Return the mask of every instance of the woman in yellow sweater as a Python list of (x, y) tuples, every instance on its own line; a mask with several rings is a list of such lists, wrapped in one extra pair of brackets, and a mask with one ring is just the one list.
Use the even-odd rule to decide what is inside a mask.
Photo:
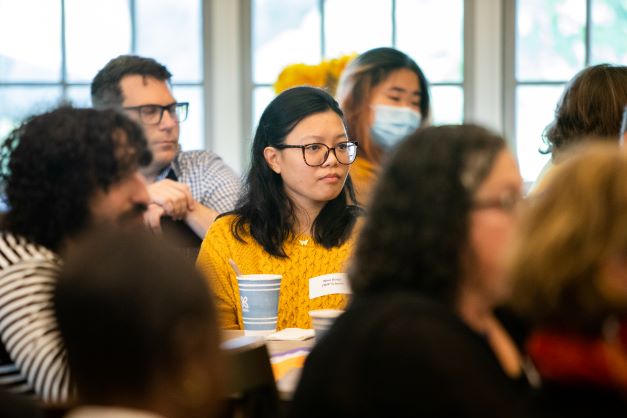
[(335, 100), (321, 89), (307, 87), (297, 87), (283, 92), (270, 103), (262, 115), (252, 145), (251, 165), (246, 178), (244, 193), (234, 211), (217, 219), (210, 228), (202, 244), (197, 262), (198, 267), (207, 275), (214, 290), (223, 329), (243, 329), (243, 322), (236, 275), (229, 264), (229, 259), (234, 260), (244, 274), (266, 273), (282, 274), (277, 329), (290, 327), (310, 328), (309, 310), (325, 308), (343, 308), (348, 300), (341, 285), (310, 296), (310, 279), (326, 274), (342, 272), (352, 247), (352, 232), (361, 208), (348, 203), (355, 201), (352, 184), (348, 175), (350, 165), (355, 159), (358, 145), (348, 137), (342, 111)]
[(338, 99), (345, 114), (349, 129), (349, 135), (359, 140), (359, 150), (357, 159), (351, 170), (351, 177), (354, 183), (358, 201), (361, 205), (368, 203), (373, 186), (378, 176), (382, 160), (389, 150), (405, 137), (420, 127), (427, 125), (430, 118), (430, 97), (428, 83), (422, 71), (413, 59), (404, 53), (392, 48), (384, 47), (366, 51), (353, 60), (344, 71), (338, 85)]

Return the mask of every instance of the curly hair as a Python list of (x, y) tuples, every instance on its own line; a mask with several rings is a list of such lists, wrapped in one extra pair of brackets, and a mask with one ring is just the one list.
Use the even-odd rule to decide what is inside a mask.
[(385, 166), (375, 190), (371, 206), (359, 238), (349, 276), (355, 295), (394, 290), (417, 292), (451, 306), (455, 303), (460, 280), (463, 275), (462, 253), (468, 244), (470, 211), (474, 194), (489, 174), (498, 154), (506, 147), (502, 138), (477, 125), (426, 127), (409, 136), (392, 154)]
[(92, 103), (95, 108), (116, 108), (121, 107), (124, 98), (119, 84), (122, 78), (128, 75), (139, 75), (145, 77), (150, 77), (162, 81), (170, 82), (172, 75), (165, 66), (150, 58), (146, 58), (134, 55), (121, 55), (108, 62), (97, 74), (94, 78), (91, 85), (91, 93)]
[(85, 228), (90, 219), (89, 200), (98, 189), (105, 191), (128, 174), (150, 162), (152, 157), (140, 127), (125, 116), (113, 110), (80, 109), (69, 107), (61, 107), (46, 113), (30, 117), (10, 133), (0, 149), (1, 180), (4, 187), (5, 200), (9, 209), (2, 222), (4, 229), (23, 236), (52, 250), (57, 250), (66, 237), (72, 236)]
[[(282, 244), (293, 235), (293, 225), (295, 208), (285, 192), (281, 176), (270, 169), (263, 155), (265, 147), (281, 144), (300, 121), (313, 114), (332, 111), (342, 118), (344, 124), (343, 114), (337, 103), (329, 94), (318, 88), (302, 86), (286, 90), (276, 97), (263, 112), (253, 142), (251, 156), (251, 164), (246, 177), (243, 194), (234, 212), (238, 216), (231, 229), (235, 237), (241, 240), (248, 225), (252, 237), (270, 254), (277, 257), (286, 257)], [(327, 203), (314, 221), (312, 235), (315, 240), (327, 249), (340, 245), (348, 239), (361, 209), (357, 206), (348, 203), (356, 201), (350, 176), (348, 176), (342, 192), (335, 198)]]
[(360, 146), (358, 151), (360, 156), (370, 161), (379, 162), (383, 151), (371, 140), (369, 114), (373, 90), (381, 83), (385, 81), (391, 73), (400, 69), (408, 69), (417, 75), (420, 87), (420, 111), (424, 121), (431, 115), (429, 85), (423, 72), (413, 59), (401, 51), (387, 47), (383, 47), (366, 51), (351, 61), (343, 72), (338, 85), (338, 99), (345, 114), (348, 125), (349, 137), (360, 140)]
[(547, 147), (542, 153), (552, 153), (553, 157), (567, 147), (588, 138), (606, 139), (610, 141), (617, 141), (621, 125), (621, 118), (624, 107), (627, 103), (627, 66), (604, 64), (600, 64), (586, 68), (578, 73), (567, 85), (556, 107), (554, 120), (547, 127), (543, 135), (543, 139)]

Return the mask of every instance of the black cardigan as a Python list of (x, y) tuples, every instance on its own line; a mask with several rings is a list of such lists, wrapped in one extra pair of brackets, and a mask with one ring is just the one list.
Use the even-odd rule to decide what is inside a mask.
[(387, 293), (366, 297), (356, 298), (323, 339), (316, 345), (306, 361), (301, 380), (293, 398), (291, 418), (326, 417), (361, 418), (376, 417), (520, 417), (539, 416), (530, 411), (529, 392), (506, 376), (484, 337), (475, 333), (447, 308), (417, 295), (402, 293)]

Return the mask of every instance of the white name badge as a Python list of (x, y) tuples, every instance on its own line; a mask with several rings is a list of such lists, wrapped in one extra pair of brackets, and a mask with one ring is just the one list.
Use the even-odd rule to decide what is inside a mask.
[(335, 294), (352, 294), (348, 284), (347, 275), (344, 273), (331, 273), (315, 277), (309, 279), (309, 298), (312, 299), (323, 296)]

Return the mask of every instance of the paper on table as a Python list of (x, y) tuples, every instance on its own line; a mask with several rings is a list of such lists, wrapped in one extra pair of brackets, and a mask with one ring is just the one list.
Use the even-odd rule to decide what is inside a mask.
[(272, 356), (271, 363), (273, 373), (277, 382), (287, 375), (291, 370), (302, 369), (307, 356), (310, 352), (310, 348), (299, 348), (297, 349), (291, 350)]
[(280, 331), (270, 334), (265, 337), (266, 340), (275, 341), (300, 341), (315, 337), (314, 336), (314, 330), (312, 329), (291, 328), (287, 328)]

